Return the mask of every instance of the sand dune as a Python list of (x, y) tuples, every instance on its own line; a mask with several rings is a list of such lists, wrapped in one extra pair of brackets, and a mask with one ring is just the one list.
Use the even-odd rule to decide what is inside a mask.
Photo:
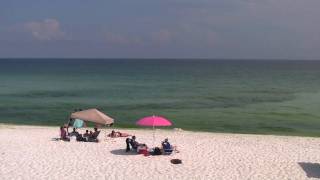
[[(253, 135), (208, 133), (160, 130), (156, 130), (156, 146), (167, 136), (172, 144), (177, 145), (180, 152), (169, 156), (145, 156), (124, 152), (125, 144), (125, 138), (103, 139), (103, 132), (99, 138), (103, 141), (96, 143), (52, 141), (51, 138), (57, 137), (59, 133), (58, 128), (25, 126), (7, 126), (1, 125), (0, 130), (0, 179), (128, 179), (235, 179), (305, 179), (320, 178), (320, 153), (320, 138)], [(146, 130), (127, 130), (121, 129), (121, 131), (136, 135), (138, 141), (152, 145), (152, 131)], [(182, 159), (183, 164), (176, 165), (169, 163), (172, 158)]]

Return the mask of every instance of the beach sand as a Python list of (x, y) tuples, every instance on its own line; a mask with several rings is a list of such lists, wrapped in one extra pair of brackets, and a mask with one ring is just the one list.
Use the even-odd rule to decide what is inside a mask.
[[(104, 138), (104, 131), (99, 136), (101, 141), (97, 143), (52, 141), (51, 139), (58, 136), (59, 128), (45, 127), (0, 125), (0, 179), (102, 179), (218, 179), (310, 179), (320, 177), (320, 152), (320, 138), (261, 135), (227, 134), (166, 130), (156, 130), (156, 139), (155, 144), (159, 146), (162, 140), (167, 136), (172, 144), (177, 145), (180, 152), (171, 155), (151, 156), (138, 155), (124, 152), (125, 146), (125, 138)], [(121, 129), (121, 131), (137, 136), (137, 141), (152, 146), (152, 130), (137, 130)], [(181, 159), (183, 164), (173, 164), (169, 161), (174, 158)]]

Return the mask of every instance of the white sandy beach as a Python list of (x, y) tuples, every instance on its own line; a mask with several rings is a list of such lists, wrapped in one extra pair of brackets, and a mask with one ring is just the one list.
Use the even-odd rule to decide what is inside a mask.
[[(167, 156), (150, 156), (136, 155), (132, 153), (125, 153), (125, 138), (104, 139), (104, 132), (100, 136), (100, 143), (51, 141), (52, 137), (58, 137), (59, 132), (58, 128), (46, 127), (0, 125), (0, 179), (128, 179), (235, 179), (310, 179), (320, 177), (320, 165), (315, 163), (320, 163), (320, 138), (255, 135), (208, 133), (182, 131), (156, 130), (156, 141), (157, 146), (167, 136), (173, 145), (177, 145), (180, 152)], [(138, 141), (152, 146), (152, 131), (146, 130), (129, 130), (121, 129), (121, 131), (136, 135)], [(170, 160), (175, 158), (181, 159), (183, 163), (177, 165), (171, 164)]]

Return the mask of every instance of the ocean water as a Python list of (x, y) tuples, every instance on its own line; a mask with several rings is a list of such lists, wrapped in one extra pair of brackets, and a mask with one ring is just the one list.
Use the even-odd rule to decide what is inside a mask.
[(237, 60), (219, 60), (129, 59), (0, 59), (0, 123), (28, 124), (37, 125), (60, 125), (66, 122), (71, 112), (77, 108), (99, 108), (108, 115), (114, 118), (116, 127), (137, 127), (135, 123), (139, 118), (150, 115), (162, 115), (173, 121), (175, 127), (189, 130), (219, 132), (274, 134), (311, 136), (320, 136), (320, 61), (313, 61)]

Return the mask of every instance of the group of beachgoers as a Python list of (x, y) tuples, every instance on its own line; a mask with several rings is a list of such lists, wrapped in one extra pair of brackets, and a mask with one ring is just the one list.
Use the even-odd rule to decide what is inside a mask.
[(136, 136), (132, 136), (132, 138), (126, 138), (126, 152), (128, 152), (132, 150), (138, 153), (143, 154), (146, 156), (149, 155), (161, 155), (163, 154), (168, 155), (172, 153), (173, 151), (178, 152), (175, 146), (172, 146), (169, 142), (167, 137), (161, 144), (161, 147), (150, 148), (149, 149), (147, 145), (143, 143), (139, 143), (136, 139)]
[[(92, 131), (86, 130), (84, 134), (79, 133), (76, 128), (77, 126), (81, 127), (86, 126), (83, 121), (76, 119), (70, 117), (68, 123), (63, 126), (60, 127), (60, 138), (56, 138), (65, 141), (70, 141), (70, 139), (75, 139), (76, 141), (89, 142), (99, 142), (98, 137), (100, 133), (100, 131), (98, 131), (97, 127), (94, 127), (94, 131)], [(167, 137), (162, 143), (161, 141), (161, 147), (148, 148), (147, 144), (137, 142), (136, 140), (136, 136), (132, 136), (131, 138), (126, 138), (126, 152), (128, 152), (132, 150), (135, 152), (146, 155), (153, 155), (170, 154), (174, 151), (176, 151), (177, 153), (176, 146), (172, 146), (169, 142)], [(108, 134), (108, 137), (113, 138), (122, 137), (126, 137), (131, 136), (131, 135), (117, 131), (112, 130), (110, 134)], [(74, 127), (72, 132), (69, 133), (68, 129), (71, 125), (72, 126)], [(74, 112), (82, 111), (82, 109), (75, 109)], [(79, 123), (75, 126), (76, 122), (81, 122), (79, 125)]]
[[(136, 136), (132, 136), (131, 138), (126, 138), (126, 152), (132, 151), (135, 152), (146, 155), (153, 155), (170, 154), (174, 151), (178, 152), (175, 146), (172, 146), (169, 142), (167, 137), (161, 144), (161, 147), (149, 148), (146, 144), (142, 143), (140, 143), (136, 140)], [(100, 133), (100, 131), (96, 128), (98, 127), (94, 127), (94, 131), (92, 131), (86, 130), (84, 134), (79, 133), (74, 127), (72, 132), (68, 132), (68, 128), (61, 125), (60, 130), (60, 139), (64, 141), (70, 141), (70, 138), (75, 137), (76, 141), (89, 142), (98, 142), (98, 138), (97, 138)], [(112, 138), (121, 137), (126, 137), (130, 136), (129, 134), (125, 133), (120, 133), (122, 132), (112, 130), (112, 132), (107, 136)]]
[(75, 128), (73, 128), (73, 131), (69, 133), (68, 130), (69, 129), (62, 126), (60, 128), (60, 139), (66, 141), (70, 141), (71, 136), (72, 137), (75, 137), (77, 141), (90, 142), (98, 142), (98, 140), (97, 138), (100, 133), (100, 131), (96, 128), (98, 127), (94, 127), (94, 131), (93, 132), (88, 130), (83, 134), (81, 134), (75, 130), (77, 129)]

